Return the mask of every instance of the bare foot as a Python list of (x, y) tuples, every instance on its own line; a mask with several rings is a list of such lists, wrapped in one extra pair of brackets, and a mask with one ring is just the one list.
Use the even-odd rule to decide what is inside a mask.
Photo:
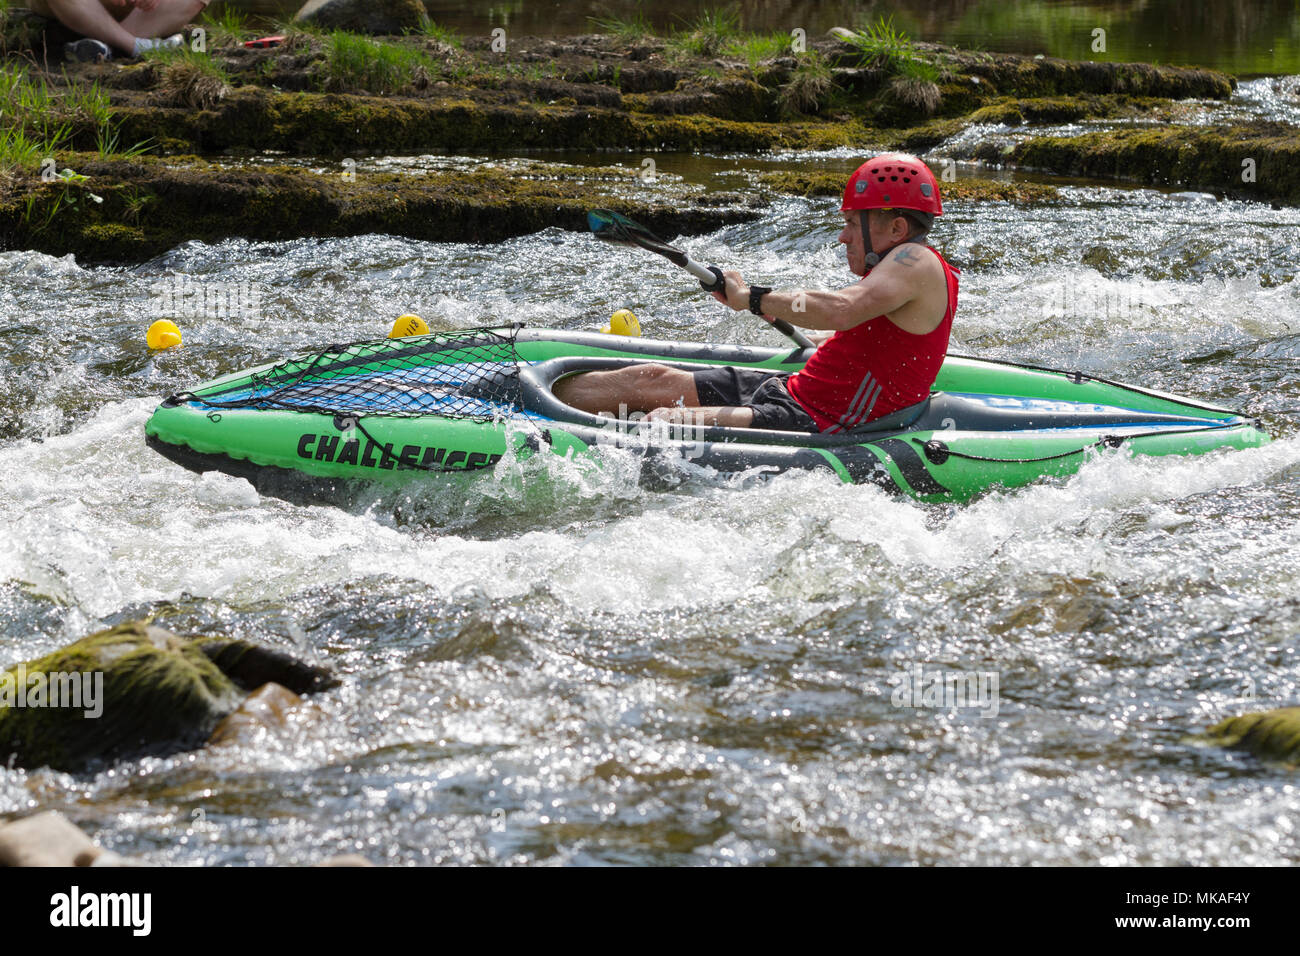
[(689, 407), (662, 407), (654, 409), (646, 415), (646, 420), (653, 421), (659, 421), (676, 424), (695, 424), (702, 423), (703, 417), (700, 409)]

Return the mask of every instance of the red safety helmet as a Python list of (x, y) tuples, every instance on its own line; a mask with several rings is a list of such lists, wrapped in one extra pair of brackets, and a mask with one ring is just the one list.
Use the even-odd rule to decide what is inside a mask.
[(938, 184), (931, 170), (915, 156), (898, 153), (885, 153), (875, 157), (860, 166), (849, 178), (846, 184), (841, 210), (893, 209), (910, 209), (936, 216), (943, 214)]

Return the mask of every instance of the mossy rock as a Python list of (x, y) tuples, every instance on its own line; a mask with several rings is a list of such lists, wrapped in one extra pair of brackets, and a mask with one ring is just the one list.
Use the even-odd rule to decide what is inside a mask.
[(985, 59), (966, 54), (955, 56), (956, 65), (963, 73), (977, 76), (1004, 95), (1035, 96), (1094, 94), (1126, 94), (1181, 99), (1195, 97), (1227, 100), (1231, 95), (1236, 82), (1231, 76), (1216, 71), (1136, 63), (1073, 61), (1049, 57), (1035, 59), (1013, 54), (1001, 54)]
[(965, 179), (941, 184), (941, 195), (946, 202), (978, 201), (983, 202), (1001, 201), (1021, 204), (1054, 201), (1061, 198), (1058, 188), (1049, 184), (985, 179)]
[[(824, 148), (885, 145), (896, 129), (904, 148), (922, 152), (971, 122), (970, 111), (978, 122), (1038, 123), (1072, 121), (1087, 117), (1136, 116), (1172, 109), (1171, 101), (1120, 94), (1010, 98), (975, 97), (946, 83), (939, 88), (938, 113), (921, 101), (908, 101), (903, 88), (891, 83), (870, 95), (845, 94), (838, 86), (815, 118), (784, 115), (779, 91), (742, 76), (682, 79), (670, 92), (623, 92), (597, 84), (551, 78), (527, 79), (486, 75), (453, 85), (442, 81), (416, 94), (384, 97), (357, 94), (271, 91), (259, 85), (237, 86), (208, 110), (158, 106), (142, 94), (122, 91), (115, 110), (123, 143), (160, 143), (160, 153), (217, 153), (234, 149), (283, 150), (295, 155), (344, 156), (382, 144), (393, 153), (416, 153), (436, 149), (463, 152), (534, 148), (763, 151), (774, 148)], [(86, 119), (72, 121), (72, 148), (95, 150), (95, 125)]]
[(989, 102), (997, 94), (992, 84), (986, 81), (972, 82), (978, 78), (966, 77), (961, 79), (940, 83), (939, 88), (942, 99), (942, 113), (947, 116), (965, 116), (979, 109)]
[(968, 121), (964, 119), (939, 119), (901, 131), (887, 139), (897, 148), (914, 154), (921, 155), (956, 135), (966, 128)]
[(780, 111), (773, 91), (748, 78), (735, 76), (711, 80), (696, 77), (683, 82), (673, 91), (649, 97), (645, 105), (646, 112), (669, 115), (697, 114), (742, 122), (771, 122), (780, 119)]
[(759, 217), (757, 197), (713, 193), (711, 203), (734, 203), (741, 207), (710, 205), (695, 187), (663, 185), (655, 202), (637, 201), (626, 195), (636, 184), (636, 168), (602, 169), (538, 165), (525, 175), (514, 169), (436, 170), (419, 173), (368, 173), (351, 181), (294, 167), (268, 166), (220, 168), (200, 160), (184, 165), (147, 156), (126, 160), (67, 154), (71, 165), (88, 176), (105, 201), (56, 209), (57, 187), (37, 181), (15, 181), (16, 196), (6, 200), (0, 194), (0, 246), (40, 250), (52, 255), (75, 254), (81, 262), (139, 262), (189, 240), (216, 242), (232, 236), (274, 241), (306, 236), (340, 236), (382, 233), (429, 241), (493, 242), (554, 227), (587, 232), (586, 211), (594, 206), (613, 208), (667, 235), (697, 234)]
[[(382, 143), (394, 153), (446, 149), (457, 152), (531, 148), (760, 151), (775, 148), (829, 148), (878, 142), (879, 136), (859, 121), (756, 122), (697, 112), (704, 109), (731, 116), (779, 115), (779, 105), (755, 83), (740, 80), (670, 95), (600, 93), (563, 86), (577, 106), (520, 103), (520, 95), (546, 96), (562, 87), (534, 83), (498, 92), (514, 102), (482, 103), (458, 88), (445, 88), (438, 97), (372, 97), (347, 94), (273, 93), (252, 85), (236, 89), (210, 110), (197, 110), (121, 104), (116, 110), (123, 142), (179, 140), (193, 145), (188, 151), (211, 154), (237, 148), (286, 150), (296, 155), (343, 156)], [(73, 137), (84, 149), (94, 149), (94, 130), (76, 126)], [(585, 105), (584, 100), (617, 101), (621, 108)], [(899, 113), (901, 123), (915, 122), (915, 115)]]
[(928, 121), (929, 114), (901, 100), (890, 90), (886, 89), (876, 98), (865, 112), (864, 121), (874, 127), (887, 128), (895, 128), (916, 125)]
[(802, 196), (806, 198), (839, 195), (843, 190), (843, 176), (833, 173), (820, 172), (806, 173), (780, 171), (760, 173), (757, 178), (762, 185), (773, 192)]
[[(23, 767), (48, 766), (60, 771), (83, 772), (114, 761), (148, 755), (162, 756), (203, 745), (219, 722), (238, 708), (255, 682), (276, 681), (296, 691), (318, 690), (334, 684), (328, 673), (247, 643), (216, 639), (188, 640), (144, 622), (131, 622), (94, 634), (37, 659), (0, 673), (0, 761)], [(26, 687), (26, 706), (18, 706), (20, 682)]]
[(981, 108), (972, 113), (969, 117), (971, 123), (985, 124), (986, 123), (999, 124), (1007, 126), (1019, 126), (1024, 124), (1025, 118), (1019, 109), (1012, 103), (1000, 103)]
[(135, 244), (145, 242), (145, 235), (141, 229), (120, 223), (106, 222), (86, 226), (82, 231), (83, 240), (88, 244), (105, 247), (110, 249), (117, 246), (133, 247)]
[(1210, 728), (1206, 735), (1210, 742), (1224, 747), (1248, 751), (1262, 758), (1279, 761), (1292, 765), (1300, 765), (1300, 706), (1246, 714), (1228, 719)]
[(1035, 137), (1016, 144), (1005, 159), (1025, 167), (1051, 170), (1057, 174), (1125, 179), (1154, 184), (1225, 193), (1239, 198), (1300, 204), (1300, 139), (1295, 136), (1295, 127), (1279, 123), (1257, 122), (1212, 128), (1166, 125), (1151, 129), (1125, 129), (1088, 133), (1070, 137)]

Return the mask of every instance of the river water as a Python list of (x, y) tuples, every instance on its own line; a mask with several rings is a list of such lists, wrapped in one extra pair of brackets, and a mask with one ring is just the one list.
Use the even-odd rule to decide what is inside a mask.
[[(331, 665), (344, 680), (282, 731), (239, 746), (127, 763), (91, 776), (0, 770), (0, 813), (60, 808), (106, 847), (159, 864), (302, 863), (351, 850), (388, 863), (1071, 863), (1254, 864), (1300, 861), (1294, 774), (1244, 755), (1203, 748), (1186, 738), (1228, 714), (1300, 702), (1300, 435), (1300, 294), (1292, 275), (1300, 250), (1300, 212), (1254, 204), (1076, 183), (1061, 202), (1033, 207), (951, 202), (934, 242), (965, 271), (952, 351), (1067, 368), (1219, 402), (1260, 416), (1276, 440), (1262, 449), (1150, 461), (1112, 452), (1072, 477), (955, 506), (925, 505), (806, 474), (756, 484), (693, 477), (670, 489), (641, 487), (630, 451), (610, 449), (598, 467), (547, 456), (486, 475), (427, 478), (407, 491), (312, 507), (260, 496), (241, 479), (184, 472), (145, 447), (142, 426), (159, 398), (216, 374), (333, 342), (385, 335), (395, 315), (414, 310), (439, 329), (518, 320), (540, 327), (587, 328), (630, 306), (652, 337), (781, 344), (769, 327), (708, 300), (660, 259), (554, 229), (494, 246), (423, 243), (388, 237), (185, 245), (138, 267), (89, 267), (31, 252), (0, 253), (0, 663), (33, 657), (102, 626), (151, 614), (164, 628), (247, 638)], [(781, 199), (762, 220), (683, 241), (693, 254), (779, 286), (834, 287), (847, 280), (832, 200)], [(257, 303), (255, 315), (181, 314), (185, 347), (152, 355), (143, 340), (161, 295), (178, 284), (232, 283)], [(985, 707), (896, 707), (896, 690), (919, 669), (997, 677), (997, 696)], [(663, 156), (659, 167), (743, 179), (745, 162)], [(850, 155), (822, 154), (815, 162), (852, 167)]]

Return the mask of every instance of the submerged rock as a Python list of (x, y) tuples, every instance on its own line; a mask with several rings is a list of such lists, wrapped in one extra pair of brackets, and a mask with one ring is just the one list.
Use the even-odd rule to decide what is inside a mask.
[(243, 689), (253, 691), (273, 683), (295, 694), (308, 694), (338, 686), (340, 682), (326, 669), (304, 663), (282, 652), (242, 641), (207, 638), (197, 642), (204, 654), (228, 677)]
[(145, 755), (164, 755), (201, 746), (224, 718), (236, 711), (250, 689), (271, 680), (308, 692), (336, 684), (326, 671), (308, 666), (280, 653), (241, 642), (212, 639), (188, 640), (144, 622), (132, 622), (98, 633), (0, 674), (0, 761), (26, 767), (45, 766), (78, 773), (103, 763)]
[[(57, 811), (46, 811), (0, 825), (0, 867), (128, 867), (141, 865), (140, 861), (120, 856), (97, 845), (78, 827)], [(313, 865), (319, 867), (374, 867), (373, 863), (359, 854), (346, 854), (328, 858)]]
[(267, 683), (259, 688), (246, 699), (235, 712), (224, 718), (214, 731), (209, 740), (210, 745), (222, 745), (252, 742), (260, 731), (267, 730), (272, 732), (283, 728), (287, 722), (289, 713), (303, 703), (302, 699), (292, 691), (277, 683)]
[(35, 815), (0, 825), (0, 867), (81, 867), (94, 865), (106, 852), (97, 846), (76, 826), (56, 811), (46, 811)]
[(376, 35), (401, 35), (405, 30), (418, 28), (426, 14), (424, 6), (419, 0), (308, 0), (294, 17), (295, 21), (307, 22), (329, 29), (345, 30)]
[(376, 866), (371, 861), (357, 854), (346, 854), (332, 857), (313, 865), (316, 867), (354, 867), (367, 868)]
[(1246, 750), (1263, 758), (1281, 761), (1294, 765), (1300, 765), (1300, 706), (1246, 714), (1225, 720), (1210, 728), (1207, 734), (1208, 741), (1228, 748)]

